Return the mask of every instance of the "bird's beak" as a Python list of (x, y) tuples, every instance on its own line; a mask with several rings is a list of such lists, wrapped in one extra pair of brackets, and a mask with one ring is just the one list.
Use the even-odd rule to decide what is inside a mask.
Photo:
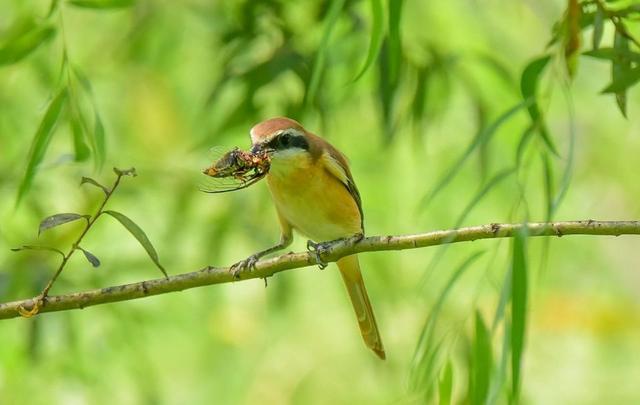
[(266, 143), (262, 142), (260, 143), (254, 144), (251, 149), (251, 153), (255, 155), (255, 154), (259, 154), (264, 153), (264, 152), (269, 153), (273, 152), (273, 149), (269, 147)]
[(252, 145), (252, 147), (250, 151), (253, 154), (257, 154), (261, 152), (263, 148), (263, 144), (259, 143), (257, 144)]

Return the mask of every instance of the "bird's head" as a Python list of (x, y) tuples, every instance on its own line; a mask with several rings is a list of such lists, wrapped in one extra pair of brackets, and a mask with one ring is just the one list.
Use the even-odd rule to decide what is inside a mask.
[(266, 151), (271, 156), (272, 162), (277, 163), (282, 160), (289, 160), (308, 155), (310, 145), (307, 133), (300, 123), (288, 118), (280, 117), (269, 119), (258, 124), (253, 127), (250, 132), (252, 143), (252, 152), (257, 153)]

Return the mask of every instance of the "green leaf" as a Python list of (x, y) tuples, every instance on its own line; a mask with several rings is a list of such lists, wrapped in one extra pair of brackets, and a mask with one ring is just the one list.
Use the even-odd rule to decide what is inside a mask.
[(122, 213), (110, 210), (106, 210), (102, 212), (107, 214), (118, 220), (138, 241), (146, 251), (151, 259), (162, 272), (167, 279), (168, 276), (165, 270), (159, 261), (158, 254), (143, 230), (134, 222)]
[(510, 351), (511, 326), (507, 318), (504, 323), (504, 328), (501, 348), (500, 358), (495, 375), (495, 378), (492, 383), (489, 398), (487, 402), (488, 405), (493, 405), (497, 403), (501, 392), (505, 384), (507, 377), (508, 363)]
[(604, 14), (602, 8), (598, 7), (595, 14), (594, 19), (593, 31), (592, 38), (592, 46), (594, 50), (598, 50), (601, 42), (604, 28)]
[[(621, 60), (615, 61), (612, 61), (612, 84), (621, 81), (621, 77), (626, 76), (631, 68), (631, 63), (627, 60)], [(616, 30), (614, 41), (614, 49), (618, 52), (629, 52), (629, 40), (622, 34)], [(627, 106), (626, 88), (616, 91), (615, 94), (616, 102), (623, 116), (626, 117), (626, 104)], [(629, 79), (624, 80), (628, 81)]]
[(546, 216), (546, 220), (549, 221), (552, 219), (553, 211), (553, 199), (554, 181), (553, 170), (547, 153), (541, 152), (543, 174), (545, 189)]
[(516, 172), (516, 168), (509, 168), (502, 170), (492, 177), (486, 184), (482, 186), (461, 212), (453, 228), (459, 228), (464, 222), (468, 215), (482, 200), (491, 190), (504, 180)]
[(480, 251), (472, 254), (456, 269), (444, 288), (440, 293), (426, 322), (423, 328), (414, 353), (411, 367), (410, 378), (411, 386), (415, 389), (420, 388), (427, 391), (433, 379), (437, 377), (435, 370), (435, 363), (434, 359), (438, 345), (435, 344), (435, 327), (445, 301), (453, 287), (462, 275), (484, 252)]
[(628, 70), (621, 71), (612, 82), (606, 88), (602, 90), (602, 93), (618, 93), (623, 94), (630, 87), (637, 83), (640, 79), (640, 66), (637, 66)]
[(12, 248), (9, 250), (16, 252), (26, 250), (37, 250), (54, 252), (59, 254), (64, 258), (65, 256), (63, 252), (55, 248), (45, 246), (27, 245), (23, 245), (22, 247), (16, 248)]
[[(489, 192), (501, 182), (516, 172), (515, 168), (511, 169), (504, 169), (491, 178), (486, 184), (482, 185), (478, 191), (464, 208), (458, 217), (453, 227), (456, 228), (460, 227), (474, 208), (480, 203)], [(445, 240), (443, 245), (439, 247), (426, 269), (420, 283), (421, 285), (426, 286), (428, 281), (429, 276), (440, 262), (446, 253), (452, 246), (449, 242), (455, 238), (453, 234), (449, 239)]]
[(473, 152), (481, 146), (489, 142), (498, 129), (514, 115), (522, 109), (531, 105), (532, 99), (525, 99), (523, 102), (519, 103), (501, 115), (490, 125), (479, 132), (468, 146), (464, 152), (451, 166), (447, 168), (444, 175), (437, 183), (430, 193), (424, 196), (420, 202), (420, 206), (424, 207), (428, 205), (438, 193), (448, 185), (459, 172), (462, 168), (464, 164)]
[(392, 83), (397, 83), (399, 72), (399, 68), (402, 62), (402, 46), (400, 30), (401, 26), (400, 22), (402, 13), (402, 7), (405, 0), (388, 0), (388, 7), (389, 11), (388, 20), (389, 31), (388, 40), (389, 74)]
[(101, 184), (95, 180), (91, 178), (83, 176), (80, 184), (91, 184), (99, 188), (107, 195), (110, 193), (109, 189)]
[(106, 155), (105, 139), (105, 135), (104, 126), (100, 117), (96, 109), (95, 111), (94, 120), (94, 132), (93, 134), (95, 142), (96, 151), (96, 167), (101, 168), (104, 163)]
[(89, 79), (76, 65), (72, 66), (72, 71), (75, 77), (77, 78), (83, 89), (89, 96), (93, 98), (93, 89)]
[(524, 130), (520, 138), (516, 151), (516, 167), (520, 167), (526, 148), (534, 133), (536, 128), (532, 123)]
[(37, 25), (30, 19), (21, 20), (16, 23), (9, 29), (9, 33), (0, 43), (0, 66), (16, 63), (24, 58), (34, 51), (42, 44), (46, 42), (54, 36), (56, 32), (55, 28), (48, 24)]
[(307, 105), (315, 100), (318, 89), (320, 85), (321, 78), (325, 67), (326, 53), (331, 34), (335, 26), (345, 3), (345, 0), (333, 0), (328, 11), (320, 44), (319, 45), (312, 70), (311, 78), (305, 95), (305, 103)]
[(82, 123), (79, 119), (76, 114), (72, 113), (70, 119), (71, 130), (75, 157), (75, 160), (79, 162), (87, 160), (90, 155), (90, 150), (85, 141), (85, 134), (83, 130)]
[(476, 61), (480, 62), (480, 64), (484, 66), (498, 79), (503, 82), (508, 89), (515, 87), (516, 82), (509, 64), (504, 62), (499, 58), (494, 55), (487, 53), (479, 53), (481, 52), (472, 54), (472, 55)]
[(565, 167), (560, 180), (560, 185), (558, 189), (552, 205), (551, 215), (552, 217), (564, 198), (570, 186), (573, 173), (577, 133), (575, 121), (575, 114), (573, 105), (570, 99), (568, 99), (569, 105), (568, 103), (569, 133), (569, 147), (566, 160)]
[(551, 58), (548, 54), (529, 63), (525, 68), (521, 76), (520, 84), (521, 94), (525, 100), (534, 100), (527, 108), (533, 124), (547, 146), (554, 154), (558, 155), (557, 150), (551, 139), (542, 115), (539, 108), (536, 97), (538, 84), (541, 75)]
[(581, 44), (581, 28), (580, 24), (582, 17), (582, 7), (579, 5), (578, 0), (568, 0), (566, 21), (567, 31), (565, 36), (564, 53), (567, 71), (570, 79), (574, 77), (577, 70), (578, 57)]
[(21, 200), (30, 188), (38, 166), (42, 161), (53, 135), (55, 126), (60, 116), (61, 111), (67, 98), (67, 89), (63, 88), (54, 98), (49, 105), (41, 122), (34, 136), (31, 146), (25, 172), (20, 184), (16, 202), (17, 206)]
[(506, 310), (507, 306), (510, 302), (512, 294), (512, 267), (505, 274), (505, 275), (501, 289), (499, 301), (494, 315), (494, 319), (492, 323), (492, 333), (495, 333), (500, 322), (504, 317)]
[(135, 4), (135, 0), (69, 0), (68, 3), (75, 6), (84, 8), (99, 9), (113, 9), (129, 7)]
[(370, 0), (372, 11), (372, 31), (368, 53), (364, 64), (354, 79), (356, 81), (361, 78), (364, 73), (368, 70), (379, 54), (384, 34), (384, 26), (383, 7), (382, 0)]
[(58, 8), (59, 4), (59, 0), (52, 0), (48, 11), (47, 14), (47, 18), (50, 18), (53, 14)]
[(78, 245), (77, 249), (81, 250), (83, 253), (86, 259), (91, 263), (94, 268), (96, 268), (100, 266), (100, 261), (95, 255), (79, 246)]
[[(98, 169), (102, 168), (106, 155), (105, 132), (104, 125), (98, 110), (96, 99), (94, 95), (92, 86), (88, 77), (76, 66), (72, 66), (72, 71), (75, 77), (90, 100), (93, 108), (94, 116), (94, 122), (93, 131), (91, 132), (90, 143), (94, 153), (95, 159), (95, 164)], [(80, 123), (86, 123), (81, 115), (80, 118)], [(85, 128), (87, 128), (87, 132), (89, 132), (88, 126), (85, 124)], [(81, 114), (80, 110), (78, 109), (79, 114)]]
[(75, 213), (60, 213), (48, 217), (42, 220), (39, 226), (38, 236), (39, 235), (46, 230), (60, 225), (80, 219), (84, 218), (88, 220), (90, 217), (90, 215), (82, 215)]
[(521, 366), (524, 348), (526, 329), (526, 321), (528, 286), (528, 273), (526, 253), (526, 232), (522, 231), (516, 233), (513, 241), (512, 264), (512, 284), (511, 288), (512, 294), (512, 333), (511, 337), (512, 357), (511, 367), (512, 371), (512, 394), (516, 404), (518, 400), (520, 390), (521, 374)]
[(471, 383), (471, 403), (474, 404), (484, 405), (488, 397), (493, 359), (490, 335), (480, 313), (476, 310), (475, 323), (475, 340), (473, 346), (473, 355)]
[(453, 389), (453, 372), (451, 362), (449, 359), (446, 363), (440, 378), (439, 385), (439, 405), (447, 405), (451, 404), (452, 393)]
[(637, 53), (629, 49), (619, 48), (619, 49), (608, 47), (604, 47), (596, 50), (591, 50), (583, 53), (582, 55), (592, 57), (598, 59), (607, 60), (617, 62), (633, 62), (640, 63), (640, 53)]
[(432, 68), (428, 65), (423, 68), (419, 68), (417, 72), (417, 82), (415, 86), (415, 91), (411, 106), (412, 117), (415, 123), (421, 124), (424, 119), (425, 113), (425, 106), (426, 108), (430, 80), (432, 77)]

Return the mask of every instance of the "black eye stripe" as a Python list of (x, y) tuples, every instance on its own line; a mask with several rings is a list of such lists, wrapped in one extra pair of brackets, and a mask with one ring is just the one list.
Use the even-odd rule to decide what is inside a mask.
[(294, 148), (298, 148), (302, 149), (307, 150), (309, 149), (309, 145), (306, 139), (303, 135), (294, 135), (290, 133), (286, 132), (275, 137), (267, 143), (272, 148), (277, 150), (281, 150)]

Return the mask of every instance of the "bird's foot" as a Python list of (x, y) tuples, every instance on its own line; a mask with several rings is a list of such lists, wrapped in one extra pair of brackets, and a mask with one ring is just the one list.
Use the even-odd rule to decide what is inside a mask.
[(249, 271), (253, 271), (260, 257), (259, 255), (254, 254), (245, 259), (238, 262), (232, 265), (229, 270), (235, 280), (240, 278), (239, 273), (248, 268)]
[(330, 249), (332, 242), (326, 242), (316, 243), (308, 239), (307, 244), (307, 250), (315, 255), (316, 262), (320, 270), (322, 270), (327, 267), (328, 264), (322, 259), (322, 255), (326, 253)]
[(345, 242), (349, 242), (350, 245), (353, 245), (359, 242), (364, 238), (364, 234), (359, 233), (349, 237), (341, 238), (329, 241), (317, 243), (310, 240), (307, 241), (307, 250), (314, 254), (316, 261), (318, 266), (321, 270), (327, 267), (327, 262), (322, 259), (322, 256), (328, 252), (336, 245)]

